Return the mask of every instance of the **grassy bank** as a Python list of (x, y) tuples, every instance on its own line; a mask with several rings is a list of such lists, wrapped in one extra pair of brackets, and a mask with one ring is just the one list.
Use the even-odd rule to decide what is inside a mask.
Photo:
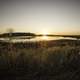
[(78, 80), (80, 79), (79, 75), (80, 77), (80, 40), (55, 40), (53, 41), (47, 41), (33, 42), (17, 43), (0, 42), (0, 80), (2, 79), (3, 80)]

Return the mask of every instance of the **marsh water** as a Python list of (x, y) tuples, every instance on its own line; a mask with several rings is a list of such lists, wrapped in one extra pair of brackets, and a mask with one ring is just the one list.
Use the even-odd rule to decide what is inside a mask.
[[(11, 38), (12, 43), (13, 42), (24, 42), (28, 41), (26, 42), (31, 41), (31, 42), (40, 41), (45, 41), (54, 40), (65, 39), (72, 40), (76, 40), (76, 38), (68, 37), (59, 37), (47, 36), (41, 36), (33, 37), (27, 36), (29, 37), (22, 36), (21, 37), (17, 37)], [(10, 38), (0, 38), (1, 41), (7, 41), (5, 42), (10, 41)]]

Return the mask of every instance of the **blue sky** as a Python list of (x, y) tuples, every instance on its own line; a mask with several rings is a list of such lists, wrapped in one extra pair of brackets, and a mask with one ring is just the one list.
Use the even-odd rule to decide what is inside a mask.
[(59, 34), (80, 34), (80, 5), (79, 7), (80, 3), (80, 2), (76, 0), (4, 0), (0, 1), (0, 32), (5, 32), (10, 28), (14, 29), (14, 31), (21, 32), (25, 32), (42, 33)]

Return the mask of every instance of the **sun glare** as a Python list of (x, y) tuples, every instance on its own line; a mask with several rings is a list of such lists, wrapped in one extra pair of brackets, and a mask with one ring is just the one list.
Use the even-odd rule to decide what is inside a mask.
[(41, 34), (44, 36), (48, 35), (50, 33), (47, 31), (43, 31)]
[(45, 31), (42, 31), (41, 35), (42, 33), (42, 39), (44, 40), (48, 40), (48, 36), (46, 36), (50, 33), (49, 32), (44, 30)]

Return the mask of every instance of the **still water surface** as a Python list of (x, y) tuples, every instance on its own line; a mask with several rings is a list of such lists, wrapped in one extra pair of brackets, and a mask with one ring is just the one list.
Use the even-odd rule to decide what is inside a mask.
[[(76, 38), (66, 37), (57, 37), (45, 36), (32, 37), (27, 37), (29, 38), (22, 36), (24, 37), (16, 37), (11, 39), (12, 42), (27, 42), (25, 41), (29, 42), (28, 41), (32, 42), (39, 41), (45, 41), (54, 40), (65, 39), (76, 40)], [(8, 43), (9, 39), (10, 38), (0, 38), (0, 40), (5, 41), (7, 41)]]

